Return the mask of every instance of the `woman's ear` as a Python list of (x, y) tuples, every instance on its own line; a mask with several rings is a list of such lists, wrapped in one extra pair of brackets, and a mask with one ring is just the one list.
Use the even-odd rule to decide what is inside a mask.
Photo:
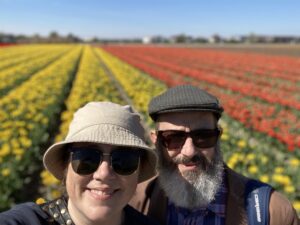
[(156, 144), (157, 138), (157, 136), (155, 130), (151, 130), (150, 134), (150, 138), (153, 144)]

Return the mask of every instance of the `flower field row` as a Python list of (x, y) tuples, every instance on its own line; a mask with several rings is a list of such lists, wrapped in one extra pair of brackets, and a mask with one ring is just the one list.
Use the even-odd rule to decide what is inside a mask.
[[(147, 59), (146, 57), (141, 60), (140, 56), (135, 58), (139, 62), (144, 62), (148, 66), (166, 70), (173, 72), (178, 73), (208, 82), (212, 83), (226, 89), (234, 91), (240, 93), (244, 95), (253, 97), (264, 100), (271, 103), (278, 103), (282, 105), (300, 110), (300, 105), (299, 100), (297, 94), (300, 88), (293, 83), (295, 82), (289, 81), (289, 85), (281, 85), (282, 83), (279, 79), (277, 87), (274, 81), (271, 85), (267, 82), (250, 82), (256, 77), (250, 75), (246, 76), (239, 74), (226, 72), (225, 74), (222, 69), (223, 68), (219, 68), (219, 71), (212, 71), (212, 69), (205, 70), (203, 69), (194, 68), (190, 65), (185, 65), (173, 64), (159, 61), (156, 59)], [(129, 57), (133, 58), (132, 53)], [(274, 96), (279, 96), (275, 98)], [(252, 79), (249, 79), (250, 76)], [(274, 85), (276, 88), (275, 90)]]
[(12, 47), (6, 48), (0, 48), (0, 60), (3, 61), (9, 58), (16, 57), (26, 54), (28, 52), (33, 52), (37, 50), (42, 46), (48, 46), (46, 45), (17, 45)]
[(7, 47), (15, 45), (16, 44), (4, 43), (0, 43), (0, 47)]
[(76, 69), (79, 57), (81, 53), (81, 47), (75, 47), (72, 51), (41, 71), (35, 74), (29, 79), (0, 99), (0, 135), (1, 139), (0, 144), (0, 208), (4, 208), (8, 207), (15, 202), (21, 201), (23, 197), (30, 194), (30, 190), (29, 185), (36, 181), (34, 175), (40, 167), (41, 154), (40, 149), (41, 145), (45, 144), (49, 136), (49, 130), (55, 121), (55, 115), (59, 113), (65, 97), (68, 91), (67, 88), (72, 80)]
[[(187, 59), (180, 57), (181, 52), (178, 50), (176, 57), (175, 57), (174, 53), (164, 58), (160, 57), (159, 51), (154, 54), (149, 56), (147, 48), (119, 47), (106, 47), (105, 49), (121, 57), (125, 57), (140, 62), (149, 66), (163, 69), (195, 78), (210, 82), (223, 88), (242, 93), (242, 94), (258, 98), (274, 103), (278, 102), (282, 105), (294, 108), (300, 110), (299, 96), (296, 94), (300, 91), (300, 87), (295, 84), (292, 80), (281, 89), (281, 85), (284, 81), (271, 76), (273, 73), (266, 73), (268, 79), (272, 78), (273, 83), (267, 82), (257, 82), (257, 77), (264, 77), (264, 74), (258, 74), (252, 73), (245, 68), (244, 69), (240, 68), (240, 73), (236, 73), (236, 70), (230, 68), (224, 68), (223, 65), (218, 65), (218, 60), (222, 60), (223, 58), (219, 59), (215, 59), (216, 63), (211, 62), (207, 63), (207, 56), (198, 59), (197, 58), (197, 54), (193, 57), (197, 59), (191, 62)], [(296, 78), (300, 76), (293, 76), (288, 77), (291, 78)], [(299, 62), (292, 58), (291, 61)], [(276, 89), (274, 88), (274, 84), (279, 84), (279, 86), (275, 85)], [(241, 56), (237, 55), (236, 58)]]
[(107, 53), (99, 48), (98, 53), (100, 57), (103, 61), (109, 68), (116, 78), (120, 83), (125, 91), (132, 101), (132, 103), (136, 109), (143, 114), (146, 119), (148, 124), (152, 123), (150, 119), (147, 115), (147, 109), (149, 101), (152, 97), (157, 95), (163, 91), (166, 87), (165, 85), (161, 84), (156, 81), (151, 77), (135, 69), (131, 65), (125, 64), (121, 61)]
[[(230, 72), (233, 71), (246, 72), (254, 75), (257, 77), (282, 78), (286, 81), (296, 81), (300, 79), (297, 75), (299, 72), (299, 61), (295, 58), (284, 56), (274, 56), (258, 54), (232, 53), (234, 52), (208, 49), (184, 48), (139, 47), (122, 46), (122, 50), (130, 50), (134, 54), (143, 53), (147, 52), (146, 56), (159, 59), (164, 62), (175, 62), (182, 65), (191, 64), (197, 65), (199, 68), (211, 66), (215, 68), (222, 68), (222, 70)], [(115, 48), (115, 46), (109, 46), (109, 49)], [(252, 80), (256, 83), (256, 78)], [(108, 49), (106, 46), (105, 49)]]
[[(15, 50), (16, 51), (11, 51), (12, 55), (8, 56), (4, 59), (1, 59), (0, 64), (0, 71), (9, 67), (15, 66), (22, 62), (26, 62), (27, 61), (36, 59), (56, 49), (54, 48), (56, 47), (52, 47), (47, 45), (43, 46), (38, 45), (31, 48), (25, 47), (19, 49), (23, 49), (22, 50), (21, 52), (14, 49), (16, 48), (10, 48)], [(57, 47), (55, 48), (61, 51), (62, 47)], [(15, 52), (18, 52), (18, 54), (15, 54)]]
[[(260, 86), (256, 87), (255, 82), (248, 86), (248, 82), (230, 79), (225, 74), (221, 75), (209, 73), (204, 73), (190, 68), (188, 62), (186, 67), (180, 67), (176, 64), (172, 64), (172, 59), (167, 62), (159, 62), (155, 59), (151, 59), (151, 64), (146, 55), (141, 54), (137, 57), (133, 51), (142, 51), (135, 47), (110, 47), (105, 49), (111, 52), (132, 65), (155, 77), (164, 81), (170, 86), (197, 80), (202, 82), (211, 84), (217, 92), (226, 93), (221, 95), (215, 94), (221, 98), (224, 103), (225, 109), (228, 113), (232, 113), (237, 112), (238, 114), (231, 115), (242, 122), (246, 125), (265, 133), (285, 143), (290, 151), (300, 147), (300, 115), (299, 111), (300, 107), (299, 92), (281, 91), (274, 88), (271, 92), (268, 88), (264, 88)], [(251, 102), (246, 104), (249, 107), (245, 107), (245, 102)], [(233, 104), (225, 104), (227, 102), (231, 102)], [(299, 87), (295, 85), (296, 90)], [(193, 79), (186, 79), (189, 77)], [(265, 91), (258, 91), (260, 90), (267, 90)]]
[[(4, 95), (16, 86), (20, 84), (29, 78), (35, 73), (54, 62), (60, 57), (70, 50), (70, 46), (66, 47), (58, 46), (57, 47), (45, 49), (41, 48), (43, 55), (38, 55), (32, 59), (20, 63), (12, 67), (9, 67), (0, 71), (0, 93), (2, 96)], [(14, 60), (14, 58), (11, 59)]]

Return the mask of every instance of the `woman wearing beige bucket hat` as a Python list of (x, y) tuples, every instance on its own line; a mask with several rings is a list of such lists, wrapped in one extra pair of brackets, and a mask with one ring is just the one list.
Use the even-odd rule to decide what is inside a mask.
[(0, 213), (0, 225), (7, 225), (28, 224), (32, 225), (51, 224), (99, 225), (107, 224), (112, 225), (157, 224), (134, 209), (127, 204), (135, 191), (137, 184), (155, 175), (156, 156), (153, 150), (146, 145), (144, 138), (145, 132), (140, 122), (140, 116), (129, 106), (122, 106), (109, 102), (90, 102), (76, 112), (70, 125), (68, 134), (64, 141), (54, 144), (45, 152), (43, 160), (46, 169), (65, 184), (66, 196), (40, 205), (33, 203), (24, 203), (16, 206), (10, 210)]

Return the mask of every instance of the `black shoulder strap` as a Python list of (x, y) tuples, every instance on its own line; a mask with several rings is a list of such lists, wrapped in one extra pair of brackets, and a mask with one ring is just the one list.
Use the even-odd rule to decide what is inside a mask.
[(261, 182), (256, 180), (251, 180), (247, 182), (245, 192), (245, 205), (247, 212), (248, 217), (249, 225), (268, 225), (269, 223), (269, 202), (271, 193), (273, 189), (270, 185)]

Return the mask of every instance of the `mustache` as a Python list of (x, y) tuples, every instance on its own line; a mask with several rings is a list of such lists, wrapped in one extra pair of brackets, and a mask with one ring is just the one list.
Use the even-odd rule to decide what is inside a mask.
[(190, 164), (188, 163), (202, 164), (204, 163), (205, 164), (209, 163), (207, 159), (203, 156), (199, 155), (195, 155), (191, 158), (183, 155), (184, 156), (174, 158), (173, 161), (173, 163), (178, 164)]

